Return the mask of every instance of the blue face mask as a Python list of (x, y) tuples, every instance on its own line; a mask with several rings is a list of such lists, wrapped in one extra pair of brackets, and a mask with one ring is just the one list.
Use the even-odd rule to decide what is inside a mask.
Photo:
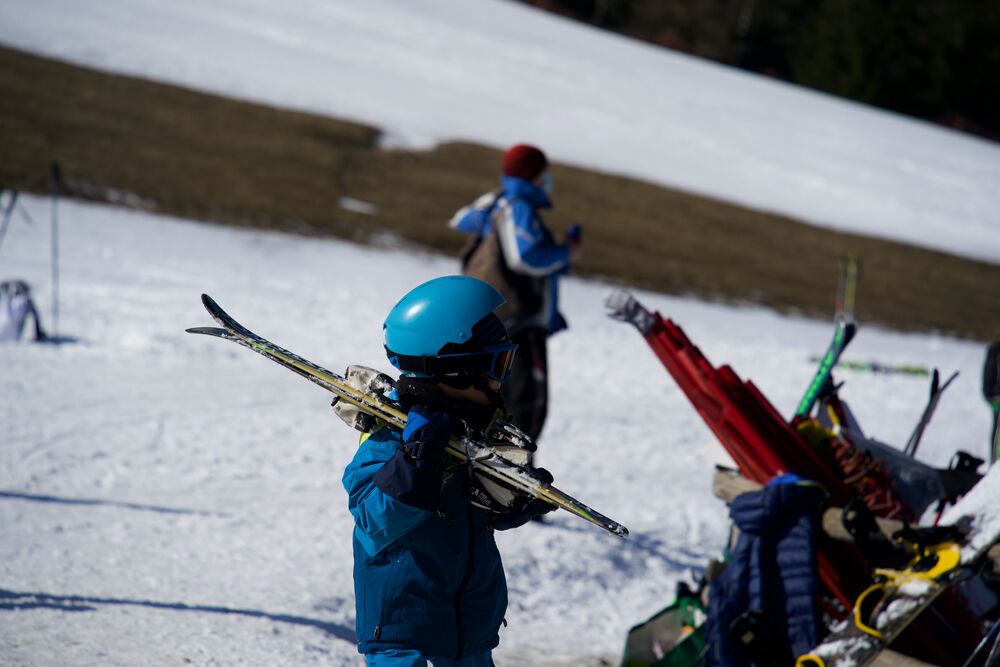
[(543, 175), (541, 181), (539, 185), (540, 189), (548, 196), (551, 196), (553, 187), (553, 178), (550, 172), (546, 171)]

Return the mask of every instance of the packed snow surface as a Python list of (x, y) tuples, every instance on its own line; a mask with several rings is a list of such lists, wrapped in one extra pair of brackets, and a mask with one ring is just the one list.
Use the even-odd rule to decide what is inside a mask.
[(898, 240), (1000, 263), (1000, 146), (913, 120), (615, 36), (511, 2), (496, 0), (287, 0), (278, 4), (267, 0), (100, 0), (0, 0), (0, 43), (97, 68), (161, 80), (211, 92), (360, 121), (382, 129), (390, 143), (421, 147), (447, 140), (470, 140), (500, 147), (519, 141), (537, 142), (556, 160), (630, 176), (796, 217), (818, 225)]
[[(16, 344), (0, 346), (0, 659), (3, 665), (356, 665), (350, 517), (339, 476), (355, 450), (358, 436), (335, 418), (324, 390), (233, 343), (183, 333), (187, 327), (213, 324), (198, 299), (204, 291), (252, 330), (334, 371), (356, 362), (389, 370), (381, 345), (381, 322), (397, 298), (422, 281), (456, 271), (456, 260), (399, 247), (370, 248), (334, 241), (211, 226), (92, 204), (60, 202), (60, 334), (78, 339), (64, 345)], [(557, 486), (631, 528), (622, 540), (562, 511), (545, 523), (497, 535), (510, 585), (510, 604), (496, 659), (499, 666), (592, 664), (600, 657), (617, 660), (628, 628), (671, 602), (675, 583), (719, 554), (727, 533), (726, 508), (710, 494), (713, 463), (727, 460), (714, 438), (634, 328), (604, 316), (607, 285), (570, 278), (564, 285), (564, 310), (572, 328), (551, 340), (552, 413), (541, 440), (539, 462), (555, 474)], [(727, 363), (754, 381), (786, 416), (794, 409), (833, 327), (756, 308), (734, 308), (639, 292), (643, 303), (674, 319), (715, 364)], [(863, 325), (846, 356), (892, 364), (922, 364), (962, 373), (943, 398), (921, 446), (920, 458), (942, 466), (958, 447), (985, 457), (990, 416), (978, 393), (984, 350), (981, 345), (932, 335), (903, 335)], [(843, 372), (844, 395), (871, 436), (904, 444), (927, 398), (927, 378)], [(0, 251), (0, 278), (22, 277), (33, 285), (45, 325), (53, 327), (48, 200), (27, 196), (23, 201), (34, 225), (17, 216)]]
[(992, 545), (1000, 539), (1000, 467), (993, 466), (984, 478), (965, 496), (955, 505), (949, 508), (942, 518), (942, 522), (953, 525), (965, 516), (973, 519), (971, 540), (963, 547), (962, 558), (965, 563), (976, 557), (984, 549)]

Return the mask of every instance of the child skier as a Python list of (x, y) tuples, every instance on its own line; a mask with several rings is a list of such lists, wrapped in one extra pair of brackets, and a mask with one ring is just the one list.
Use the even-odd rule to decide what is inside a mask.
[(504, 409), (499, 386), (508, 376), (516, 347), (494, 310), (505, 301), (499, 292), (480, 280), (452, 275), (432, 280), (412, 290), (391, 310), (383, 326), (386, 352), (391, 364), (403, 372), (393, 392), (409, 416), (403, 433), (384, 427), (367, 434), (343, 477), (354, 521), (354, 571), (359, 649), (370, 667), (394, 667), (489, 667), (507, 604), (506, 580), (492, 530), (516, 527), (555, 507), (540, 500), (526, 500), (504, 515), (488, 512), (469, 503), (471, 479), (465, 466), (446, 460), (445, 448), (451, 434), (464, 428), (483, 429)]

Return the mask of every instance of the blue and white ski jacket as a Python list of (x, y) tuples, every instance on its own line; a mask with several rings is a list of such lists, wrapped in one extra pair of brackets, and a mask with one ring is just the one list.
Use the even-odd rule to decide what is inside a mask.
[(537, 213), (539, 209), (551, 208), (552, 204), (547, 194), (529, 181), (521, 178), (501, 176), (502, 190), (498, 193), (487, 193), (470, 205), (459, 210), (450, 221), (450, 226), (460, 231), (486, 238), (496, 224), (498, 237), (507, 266), (513, 272), (543, 280), (542, 306), (530, 324), (544, 329), (551, 334), (566, 328), (566, 323), (558, 311), (558, 277), (570, 271), (570, 251), (567, 245), (557, 243)]
[(501, 560), (487, 513), (470, 505), (467, 476), (457, 473), (446, 480), (436, 512), (408, 505), (384, 492), (374, 481), (376, 473), (395, 456), (403, 444), (399, 433), (385, 427), (368, 436), (343, 474), (343, 483), (349, 495), (349, 509), (355, 521), (353, 542), (356, 607), (356, 630), (360, 653), (397, 647), (414, 648), (429, 656), (456, 658), (490, 651), (499, 644), (498, 632), (507, 606), (507, 588)]

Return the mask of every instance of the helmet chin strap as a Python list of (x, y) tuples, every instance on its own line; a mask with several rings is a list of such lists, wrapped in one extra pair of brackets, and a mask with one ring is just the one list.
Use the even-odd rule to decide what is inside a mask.
[[(417, 378), (402, 376), (396, 383), (396, 389), (401, 403), (405, 410), (417, 404), (427, 405), (433, 409), (447, 411), (470, 424), (475, 428), (485, 428), (493, 419), (498, 409), (505, 412), (502, 397), (499, 392), (491, 389), (487, 385), (485, 389), (475, 387), (474, 378), (466, 377), (462, 386), (454, 387), (455, 382), (442, 383), (443, 378)], [(474, 388), (479, 389), (489, 400), (489, 405), (469, 403), (446, 395), (438, 385), (440, 383), (459, 390)]]
[(505, 409), (504, 401), (501, 393), (498, 389), (494, 389), (490, 384), (489, 380), (483, 375), (476, 375), (472, 381), (472, 387), (482, 392), (488, 400), (491, 407)]
[(474, 389), (479, 391), (487, 398), (490, 407), (502, 409), (505, 407), (501, 392), (492, 387), (488, 378), (481, 374), (470, 375), (466, 374), (460, 374), (453, 376), (444, 376), (433, 379), (435, 381), (457, 390)]

